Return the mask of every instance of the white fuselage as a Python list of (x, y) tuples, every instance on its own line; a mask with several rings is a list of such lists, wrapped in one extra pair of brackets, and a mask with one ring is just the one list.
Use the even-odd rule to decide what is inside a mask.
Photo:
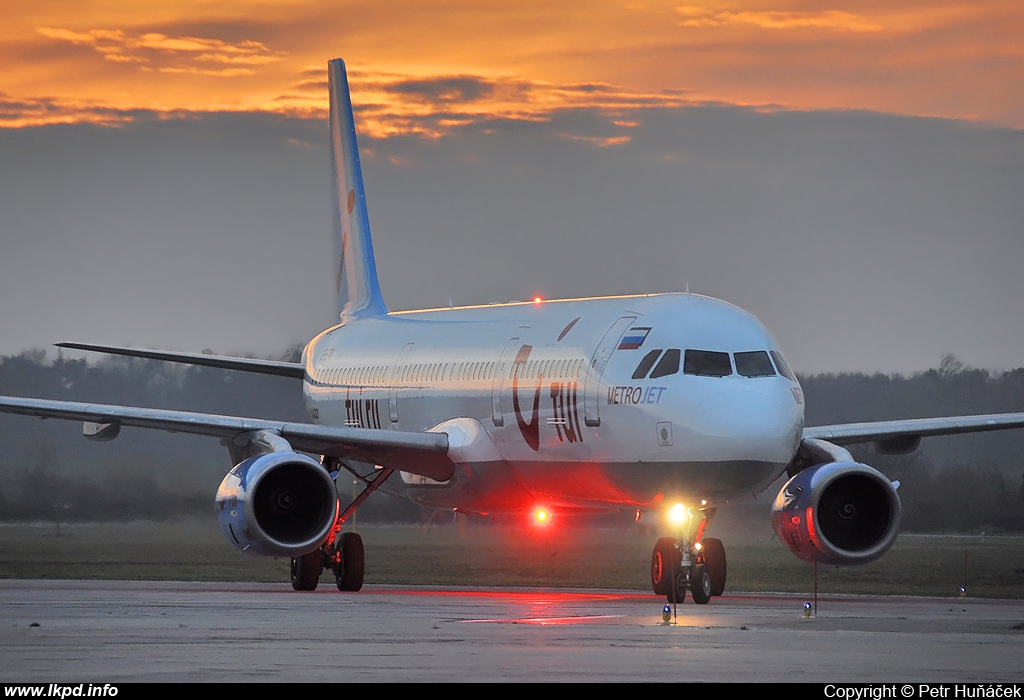
[(534, 302), (395, 313), (382, 318), (351, 320), (321, 333), (306, 347), (304, 395), (313, 422), (384, 430), (427, 431), (443, 424), (450, 435), (463, 430), (478, 437), (458, 461), (455, 477), (443, 483), (403, 474), (412, 498), (429, 505), (481, 512), (529, 510), (539, 504), (557, 507), (653, 507), (669, 498), (706, 499), (715, 504), (736, 496), (756, 494), (772, 483), (795, 455), (803, 429), (803, 397), (797, 381), (784, 377), (777, 345), (761, 323), (739, 308), (699, 294), (654, 295)]

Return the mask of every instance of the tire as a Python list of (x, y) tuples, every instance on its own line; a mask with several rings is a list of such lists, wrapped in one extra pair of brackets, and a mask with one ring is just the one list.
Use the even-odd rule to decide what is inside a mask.
[(651, 580), (653, 592), (657, 595), (667, 595), (670, 591), (673, 572), (677, 571), (680, 561), (680, 555), (673, 538), (665, 537), (659, 539), (655, 545), (652, 556), (651, 571)]
[(724, 592), (726, 584), (727, 567), (724, 546), (720, 539), (713, 538), (707, 538), (702, 541), (704, 555), (704, 559), (710, 573), (712, 582), (711, 595), (716, 597), (721, 596)]
[(363, 585), (365, 569), (365, 553), (363, 543), (359, 534), (350, 532), (341, 533), (339, 545), (341, 560), (340, 572), (336, 576), (336, 585), (340, 591), (359, 591)]
[(312, 591), (316, 590), (323, 567), (322, 552), (318, 549), (303, 556), (291, 559), (291, 583), (294, 590), (299, 591)]
[[(674, 590), (670, 584), (666, 591), (665, 596), (667, 601), (672, 604), (680, 604), (685, 601), (686, 591), (686, 581), (682, 571), (677, 571), (674, 577), (676, 581), (676, 585)], [(670, 578), (669, 584), (672, 583)]]
[(696, 604), (707, 604), (710, 600), (712, 596), (712, 581), (710, 572), (708, 568), (705, 564), (698, 564), (693, 567), (691, 574), (691, 588), (693, 599)]

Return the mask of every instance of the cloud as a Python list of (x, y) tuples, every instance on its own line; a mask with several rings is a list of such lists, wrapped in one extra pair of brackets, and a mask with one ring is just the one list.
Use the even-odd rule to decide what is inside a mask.
[(590, 136), (586, 136), (574, 134), (559, 134), (559, 136), (573, 140), (585, 142), (603, 148), (613, 146), (618, 146), (628, 144), (632, 138), (628, 136), (602, 137)]
[(788, 29), (804, 29), (809, 28), (859, 32), (875, 32), (883, 30), (883, 24), (852, 13), (833, 10), (817, 11), (717, 11), (698, 6), (686, 5), (675, 8), (677, 12), (682, 18), (680, 25), (686, 27), (720, 27), (732, 25), (748, 25), (763, 29), (777, 30)]
[[(59, 27), (37, 27), (36, 32), (47, 39), (90, 48), (107, 60), (116, 63), (133, 63), (165, 73), (176, 73), (220, 77), (234, 77), (253, 74), (255, 68), (279, 61), (286, 54), (271, 49), (261, 42), (252, 40), (230, 42), (219, 39), (190, 36), (170, 36), (157, 32), (130, 33), (120, 29), (96, 29), (77, 31)], [(229, 68), (219, 67), (225, 65), (233, 66)]]
[[(403, 73), (349, 68), (348, 76), (361, 133), (378, 138), (414, 135), (431, 139), (442, 138), (472, 124), (484, 128), (499, 121), (551, 122), (558, 114), (583, 109), (592, 109), (611, 116), (638, 108), (662, 108), (709, 103), (706, 99), (684, 90), (644, 91), (602, 82), (559, 83), (516, 77), (465, 73), (414, 77)], [(302, 77), (277, 96), (271, 108), (275, 112), (310, 118), (326, 118), (328, 109), (327, 84), (321, 68), (302, 70)], [(601, 146), (621, 143), (626, 136), (622, 133), (596, 136), (566, 133), (565, 138), (580, 138)], [(615, 126), (626, 129), (636, 124), (627, 120)]]
[(353, 0), (340, 9), (335, 1), (160, 5), (113, 0), (101, 10), (85, 3), (73, 8), (18, 0), (6, 20), (0, 50), (0, 90), (19, 99), (52, 99), (58, 106), (77, 99), (118, 109), (250, 110), (311, 117), (326, 113), (324, 60), (342, 52), (348, 60), (356, 101), (379, 134), (416, 132), (432, 137), (448, 133), (442, 114), (458, 123), (493, 116), (525, 120), (548, 119), (556, 111), (589, 105), (614, 111), (632, 106), (723, 103), (799, 110), (848, 109), (978, 120), (1019, 127), (1024, 123), (1020, 37), (1024, 22), (1020, 5), (1001, 0), (922, 0), (908, 4), (884, 0), (841, 0), (823, 5), (802, 0), (734, 0), (618, 3), (605, 0), (568, 0), (555, 4), (526, 0), (513, 5), (472, 1), (428, 6), (408, 0)]
[(255, 71), (251, 69), (239, 68), (226, 68), (216, 69), (202, 68), (195, 66), (175, 66), (171, 67), (162, 67), (158, 69), (160, 73), (177, 74), (182, 74), (214, 77), (229, 78), (254, 75)]
[[(378, 138), (411, 134), (432, 138), (443, 137), (468, 124), (485, 124), (497, 119), (530, 122), (552, 120), (556, 114), (588, 108), (611, 115), (639, 108), (663, 108), (707, 103), (699, 97), (685, 91), (642, 91), (607, 83), (557, 83), (510, 76), (499, 77), (463, 74), (413, 78), (400, 74), (354, 70), (349, 75), (361, 130)], [(596, 136), (566, 134), (567, 138), (579, 138), (604, 146), (622, 142), (624, 134)], [(323, 92), (318, 92), (318, 98), (326, 115), (326, 100)]]
[[(63, 100), (55, 98), (17, 99), (4, 93), (0, 93), (0, 128), (19, 128), (52, 124), (65, 124), (84, 123), (108, 126), (116, 126), (134, 122), (144, 114), (155, 118), (156, 113), (151, 110), (121, 109), (112, 108), (96, 102), (79, 100)], [(165, 116), (183, 117), (182, 110), (168, 111)]]
[(400, 80), (391, 86), (390, 90), (395, 93), (407, 95), (411, 98), (432, 102), (458, 102), (473, 101), (485, 96), (493, 90), (495, 83), (476, 76), (449, 76), (426, 79), (412, 79)]

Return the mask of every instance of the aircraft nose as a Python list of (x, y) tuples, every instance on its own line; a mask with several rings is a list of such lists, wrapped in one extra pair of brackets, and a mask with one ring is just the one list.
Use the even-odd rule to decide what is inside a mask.
[(707, 452), (706, 457), (710, 459), (723, 459), (786, 462), (791, 458), (800, 432), (800, 413), (791, 398), (789, 403), (769, 393), (745, 390), (720, 392), (695, 406), (683, 427), (688, 435), (690, 449)]

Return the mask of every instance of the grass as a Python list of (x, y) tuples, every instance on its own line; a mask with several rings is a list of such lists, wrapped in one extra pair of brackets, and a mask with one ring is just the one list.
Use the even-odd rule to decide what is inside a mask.
[[(490, 586), (588, 587), (649, 590), (649, 559), (656, 533), (636, 527), (600, 528), (554, 527), (543, 532), (522, 527), (459, 524), (429, 527), (414, 526), (359, 526), (367, 551), (367, 583)], [(226, 543), (212, 518), (167, 523), (149, 522), (86, 524), (0, 524), (0, 578), (111, 579), (286, 582), (288, 560), (245, 556)], [(820, 567), (819, 590), (823, 593), (956, 596), (963, 581), (965, 553), (967, 560), (967, 592), (970, 597), (1024, 598), (1024, 536), (929, 536), (904, 534), (885, 558), (861, 567)], [(792, 557), (775, 538), (760, 532), (724, 535), (729, 565), (728, 590), (805, 593), (812, 588), (813, 567)]]

